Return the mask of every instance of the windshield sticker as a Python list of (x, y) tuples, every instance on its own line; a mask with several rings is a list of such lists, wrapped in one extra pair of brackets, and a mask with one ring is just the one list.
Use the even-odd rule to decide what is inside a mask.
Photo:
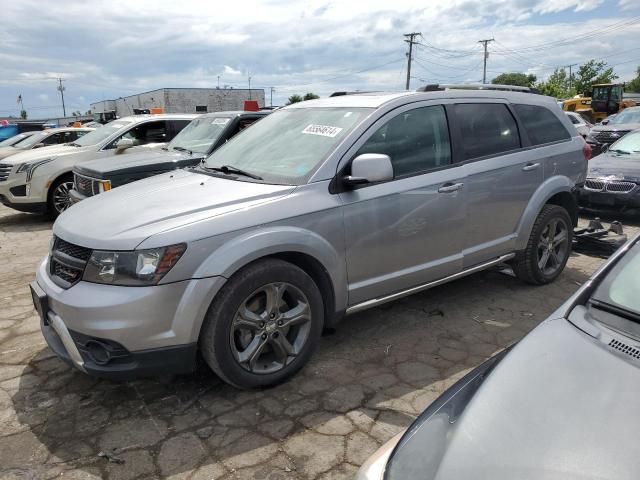
[(229, 122), (229, 118), (216, 118), (210, 123), (213, 125), (224, 125)]
[(341, 127), (319, 125), (309, 124), (301, 133), (305, 134), (309, 134), (322, 136), (334, 138), (343, 130)]

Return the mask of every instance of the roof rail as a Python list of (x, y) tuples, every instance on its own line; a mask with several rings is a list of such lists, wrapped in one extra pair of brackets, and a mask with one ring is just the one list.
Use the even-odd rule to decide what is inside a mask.
[(480, 83), (476, 84), (429, 84), (418, 88), (417, 91), (421, 92), (440, 91), (457, 89), (464, 90), (489, 90), (510, 91), (540, 94), (539, 90), (533, 87), (527, 87), (498, 84), (483, 84)]
[(352, 92), (346, 91), (337, 91), (332, 93), (329, 97), (333, 97), (351, 95), (364, 94), (377, 93), (374, 91), (350, 91)]

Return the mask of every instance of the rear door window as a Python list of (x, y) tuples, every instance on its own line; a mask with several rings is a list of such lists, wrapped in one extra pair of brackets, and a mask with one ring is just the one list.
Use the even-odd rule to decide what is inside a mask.
[(463, 159), (465, 160), (506, 153), (517, 149), (521, 147), (520, 139), (516, 122), (506, 105), (501, 104), (480, 103), (476, 104), (470, 103), (468, 104), (457, 104), (453, 106), (457, 122), (459, 126), (462, 141)]
[[(532, 145), (541, 145), (570, 139), (570, 134), (556, 115), (547, 108), (537, 105), (515, 104), (513, 106), (515, 111), (526, 131)], [(576, 119), (571, 115), (572, 121)]]

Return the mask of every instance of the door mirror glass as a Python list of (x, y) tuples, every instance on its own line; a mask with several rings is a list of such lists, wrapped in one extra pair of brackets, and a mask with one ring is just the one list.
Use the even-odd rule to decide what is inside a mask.
[(344, 182), (348, 185), (356, 185), (394, 180), (393, 168), (390, 157), (384, 154), (366, 153), (358, 156), (351, 162), (351, 175), (343, 177)]
[(125, 150), (134, 146), (134, 142), (132, 139), (128, 138), (121, 138), (116, 144), (116, 150), (117, 152), (121, 152)]

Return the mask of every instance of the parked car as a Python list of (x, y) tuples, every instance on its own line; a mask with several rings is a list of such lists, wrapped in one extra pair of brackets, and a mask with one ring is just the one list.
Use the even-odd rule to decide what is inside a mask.
[(0, 120), (0, 141), (3, 141), (16, 135), (21, 133), (25, 133), (31, 131), (41, 131), (44, 127), (43, 122), (20, 121), (13, 123), (11, 121), (4, 119), (6, 120)]
[(34, 131), (30, 131), (28, 132), (20, 133), (6, 139), (0, 142), (0, 148), (8, 147), (13, 146), (30, 136), (37, 132)]
[(20, 211), (48, 213), (55, 217), (71, 205), (69, 193), (73, 186), (72, 168), (78, 163), (98, 158), (112, 157), (117, 154), (123, 154), (132, 147), (145, 150), (162, 147), (193, 119), (197, 115), (172, 114), (125, 117), (110, 123), (82, 136), (72, 143), (19, 153), (3, 160), (0, 164), (0, 203)]
[(562, 271), (568, 258), (578, 209), (572, 191), (586, 177), (588, 147), (552, 98), (527, 93), (454, 90), (344, 96), (303, 102), (277, 110), (212, 153), (201, 165), (144, 179), (82, 201), (63, 213), (54, 224), (51, 254), (41, 264), (32, 287), (46, 340), (58, 355), (88, 374), (113, 378), (192, 371), (198, 349), (210, 367), (224, 380), (243, 389), (279, 383), (303, 367), (317, 347), (323, 327), (333, 327), (344, 314), (352, 314), (510, 260), (518, 277), (533, 284), (551, 283)]
[(56, 128), (44, 130), (37, 132), (30, 132), (29, 136), (18, 143), (13, 145), (0, 148), (0, 160), (4, 159), (15, 154), (34, 149), (48, 146), (57, 145), (73, 142), (85, 134), (93, 130), (92, 128)]
[(465, 376), (434, 401), (403, 434), (398, 435), (382, 447), (361, 468), (355, 480), (391, 480), (422, 479), (429, 480), (584, 479), (615, 480), (640, 478), (640, 445), (636, 440), (640, 422), (637, 400), (640, 387), (638, 323), (640, 319), (640, 242), (638, 237), (620, 250), (560, 308), (516, 345), (501, 352)]
[(76, 165), (74, 169), (74, 189), (70, 192), (71, 200), (75, 203), (88, 197), (137, 180), (180, 168), (195, 166), (204, 158), (239, 132), (271, 112), (241, 112), (220, 112), (203, 115), (193, 120), (165, 147), (161, 151), (143, 152), (116, 158), (103, 158)]
[(601, 122), (601, 125), (595, 125), (585, 140), (591, 145), (594, 156), (602, 152), (605, 145), (610, 145), (628, 133), (633, 130), (640, 129), (640, 107), (629, 107), (624, 110), (613, 118), (610, 117)]
[(640, 129), (626, 135), (609, 147), (605, 147), (606, 151), (592, 160), (589, 164), (588, 174), (584, 187), (580, 189), (579, 204), (586, 207), (623, 207), (640, 208)]
[(587, 137), (593, 125), (587, 120), (579, 114), (574, 112), (564, 112), (569, 118), (572, 123), (578, 132), (585, 138)]

